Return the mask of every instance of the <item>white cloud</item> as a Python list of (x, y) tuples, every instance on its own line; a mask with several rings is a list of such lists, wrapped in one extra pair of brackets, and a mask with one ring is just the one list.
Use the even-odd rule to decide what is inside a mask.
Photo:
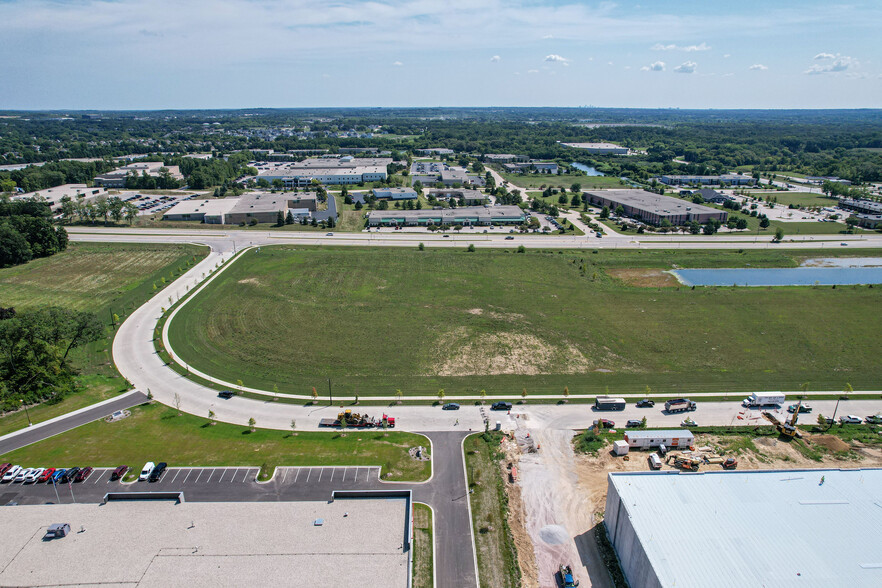
[(696, 45), (681, 46), (674, 44), (670, 44), (666, 45), (659, 43), (652, 46), (650, 50), (657, 51), (683, 51), (687, 52), (706, 51), (711, 50), (711, 47), (704, 42), (700, 43), (702, 44)]
[(768, 67), (762, 64), (753, 64), (747, 69), (754, 71), (754, 70), (763, 71), (768, 70)]
[(641, 71), (665, 71), (666, 63), (661, 61), (656, 61), (649, 65), (650, 66), (645, 66), (641, 67)]
[(555, 38), (553, 34), (547, 34), (543, 36), (542, 39), (553, 39)]
[(855, 59), (849, 56), (845, 56), (838, 54), (837, 55), (822, 53), (814, 58), (825, 63), (816, 63), (810, 66), (804, 73), (810, 75), (818, 75), (832, 73), (839, 73), (854, 69), (859, 66), (859, 62)]
[(678, 73), (690, 74), (694, 73), (698, 65), (698, 64), (692, 61), (687, 61), (674, 68), (674, 71)]
[(727, 59), (731, 57), (731, 54), (727, 54), (729, 53), (723, 55), (723, 58)]
[(399, 67), (403, 66), (403, 63), (400, 61), (396, 61), (391, 64), (394, 66)]
[(497, 62), (501, 61), (501, 57), (499, 55), (495, 55), (490, 58), (491, 63), (492, 62)]
[(550, 54), (545, 57), (543, 61), (550, 62), (568, 63), (568, 59), (556, 54)]
[(534, 74), (539, 73), (539, 70), (533, 69), (527, 71), (528, 74)]

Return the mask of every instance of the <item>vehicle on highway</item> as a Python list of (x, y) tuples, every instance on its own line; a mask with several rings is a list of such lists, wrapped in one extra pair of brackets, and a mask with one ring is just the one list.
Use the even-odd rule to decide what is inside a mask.
[(595, 425), (599, 425), (602, 428), (615, 428), (615, 422), (609, 419), (600, 419), (593, 422)]
[(154, 462), (151, 461), (146, 463), (142, 469), (138, 479), (139, 481), (143, 481), (147, 480), (153, 470), (155, 466)]
[(21, 470), (22, 469), (20, 465), (14, 465), (7, 469), (3, 476), (0, 480), (5, 483), (11, 483)]
[(852, 415), (848, 415), (846, 416), (840, 417), (840, 424), (858, 424), (862, 423), (862, 418)]
[(42, 475), (46, 468), (35, 468), (24, 478), (23, 483), (27, 484), (31, 484), (36, 482), (38, 478)]
[(443, 405), (442, 409), (445, 410), (459, 410), (461, 406), (457, 403), (451, 402)]
[(0, 464), (0, 480), (4, 476), (7, 471), (11, 468), (13, 464), (9, 463), (4, 463)]
[(641, 400), (636, 403), (636, 407), (641, 408), (654, 407), (654, 401), (649, 399), (645, 399)]
[(449, 235), (446, 234), (442, 236), (445, 238), (449, 238)]
[(67, 470), (65, 468), (61, 468), (56, 470), (56, 472), (52, 475), (51, 479), (52, 483), (59, 483), (65, 474)]
[(149, 475), (148, 482), (154, 482), (159, 481), (167, 466), (166, 462), (159, 462)]
[(513, 405), (509, 402), (505, 402), (499, 401), (501, 402), (496, 402), (491, 405), (491, 410), (511, 410)]
[(796, 404), (788, 406), (788, 412), (793, 413), (797, 410), (797, 406), (799, 406), (799, 413), (811, 413), (813, 409), (810, 405), (806, 404), (797, 405)]
[(114, 469), (115, 470), (111, 473), (110, 480), (113, 481), (118, 480), (123, 478), (123, 477), (129, 469), (129, 465), (121, 465)]
[(631, 428), (638, 428), (643, 426), (643, 420), (641, 419), (631, 419), (626, 422), (626, 427)]
[(79, 473), (80, 467), (73, 467), (65, 470), (59, 480), (60, 483), (66, 483), (73, 482), (75, 477)]
[(514, 240), (514, 236), (510, 235), (505, 237), (505, 240)]
[(326, 236), (333, 236), (334, 234), (333, 232), (330, 232), (326, 233)]
[(866, 424), (882, 424), (882, 415), (870, 415), (872, 416), (867, 416), (865, 420)]
[(75, 482), (81, 482), (85, 481), (92, 472), (94, 468), (86, 466), (88, 467), (80, 469), (77, 473), (73, 480)]
[(671, 413), (697, 410), (697, 403), (685, 398), (679, 398), (677, 399), (672, 399), (665, 402), (665, 412)]
[(34, 468), (27, 468), (19, 471), (13, 480), (14, 483), (23, 483), (26, 478), (33, 472)]
[(688, 418), (683, 421), (680, 424), (681, 427), (694, 427), (698, 426), (696, 422), (692, 419)]
[(53, 468), (46, 468), (36, 481), (39, 483), (45, 483), (49, 481), (54, 475), (57, 469)]
[(225, 399), (229, 399), (235, 396), (235, 392), (227, 390), (225, 390), (218, 393), (218, 397)]

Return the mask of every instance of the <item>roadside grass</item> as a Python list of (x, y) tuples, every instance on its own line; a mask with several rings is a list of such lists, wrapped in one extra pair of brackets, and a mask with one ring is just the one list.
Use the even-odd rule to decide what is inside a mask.
[(432, 511), (427, 505), (419, 503), (413, 503), (413, 580), (412, 584), (413, 588), (433, 588), (434, 584), (433, 568), (434, 564), (433, 557), (433, 546), (434, 542), (432, 522)]
[(464, 445), (468, 485), (471, 494), (461, 499), (468, 499), (471, 505), (473, 529), (476, 548), (479, 585), (503, 588), (520, 586), (520, 572), (517, 562), (517, 551), (507, 520), (508, 502), (504, 487), (501, 463), (503, 456), (499, 449), (501, 433), (491, 432), (469, 436), (465, 440)]
[(6, 454), (3, 461), (65, 467), (76, 464), (109, 467), (125, 464), (138, 468), (147, 461), (166, 461), (172, 466), (260, 466), (267, 472), (278, 466), (380, 466), (383, 480), (425, 481), (431, 474), (431, 462), (412, 460), (407, 449), (416, 446), (430, 446), (422, 435), (400, 432), (358, 431), (326, 433), (322, 432), (297, 432), (261, 429), (250, 432), (249, 427), (220, 423), (211, 425), (208, 419), (179, 413), (174, 409), (154, 402), (133, 408), (131, 417), (112, 423), (99, 420)]
[(750, 195), (765, 200), (766, 197), (770, 197), (776, 200), (778, 205), (788, 206), (792, 204), (797, 206), (806, 207), (816, 207), (814, 206), (826, 207), (835, 206), (838, 202), (838, 198), (831, 198), (821, 194), (806, 192), (780, 191), (775, 191), (771, 192), (750, 192)]
[(583, 191), (590, 190), (618, 188), (625, 188), (629, 186), (617, 177), (607, 176), (591, 176), (567, 174), (558, 175), (542, 174), (515, 174), (500, 172), (502, 178), (517, 186), (528, 190), (543, 189), (542, 186), (565, 187), (568, 191), (574, 182), (580, 184)]
[[(650, 288), (630, 286), (606, 273), (611, 268), (730, 267), (794, 267), (802, 257), (845, 255), (848, 250), (740, 250), (535, 251), (519, 254), (509, 251), (428, 249), (276, 246), (248, 252), (181, 310), (169, 328), (172, 347), (188, 364), (215, 377), (269, 391), (308, 395), (314, 386), (324, 399), (330, 378), (336, 395), (368, 398), (373, 395), (436, 395), (441, 388), (449, 395), (522, 395), (561, 394), (566, 386), (572, 394), (641, 394), (648, 384), (658, 396), (717, 391), (719, 396), (763, 389), (791, 390), (808, 380), (816, 390), (842, 391), (846, 380), (856, 388), (874, 389), (882, 373), (879, 346), (875, 345), (878, 322), (871, 320), (882, 296), (882, 289), (869, 287), (691, 288), (682, 287)], [(879, 255), (879, 251), (861, 250), (860, 255)]]

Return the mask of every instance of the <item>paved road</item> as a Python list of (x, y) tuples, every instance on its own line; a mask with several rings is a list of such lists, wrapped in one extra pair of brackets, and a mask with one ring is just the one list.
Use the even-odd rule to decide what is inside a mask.
[(147, 401), (147, 396), (139, 392), (132, 392), (117, 398), (110, 402), (102, 403), (88, 407), (84, 410), (75, 412), (10, 434), (0, 438), (0, 455), (64, 432), (90, 422), (106, 417), (114, 412), (136, 406)]

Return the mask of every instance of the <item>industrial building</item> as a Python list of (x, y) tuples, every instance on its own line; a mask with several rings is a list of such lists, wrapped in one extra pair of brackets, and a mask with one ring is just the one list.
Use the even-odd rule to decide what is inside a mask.
[(624, 439), (630, 448), (641, 449), (647, 449), (664, 445), (667, 449), (688, 447), (694, 444), (694, 436), (690, 431), (681, 429), (674, 429), (670, 430), (625, 430)]
[(553, 162), (546, 162), (531, 160), (527, 162), (511, 163), (503, 165), (505, 171), (512, 173), (532, 173), (559, 174), (559, 167), (557, 163)]
[(13, 200), (27, 199), (32, 198), (45, 201), (53, 212), (59, 212), (62, 198), (68, 197), (74, 202), (94, 200), (97, 196), (103, 195), (107, 195), (107, 190), (102, 187), (90, 187), (85, 184), (66, 184), (38, 191), (20, 194), (13, 196)]
[(140, 176), (144, 174), (155, 177), (159, 177), (163, 169), (167, 170), (171, 177), (178, 180), (183, 180), (183, 177), (178, 166), (166, 166), (161, 162), (140, 162), (130, 164), (112, 171), (97, 176), (92, 180), (95, 186), (107, 188), (124, 188), (126, 184), (126, 179), (130, 174), (134, 173)]
[(286, 188), (309, 186), (314, 179), (323, 184), (357, 184), (378, 181), (385, 181), (387, 177), (387, 166), (392, 162), (392, 158), (354, 158), (350, 156), (335, 158), (318, 158), (306, 159), (300, 162), (280, 163), (261, 162), (253, 164), (258, 170), (257, 180), (263, 179), (270, 183), (279, 179)]
[(882, 526), (879, 491), (882, 486), (882, 469), (848, 470), (769, 470), (681, 473), (677, 471), (609, 473), (604, 523), (629, 585), (644, 588), (706, 588), (755, 588), (775, 586), (874, 588), (882, 584), (882, 559), (878, 531)]
[(658, 179), (661, 183), (674, 186), (679, 185), (753, 185), (757, 181), (752, 177), (739, 174), (725, 174), (721, 175), (662, 175)]
[(851, 214), (849, 218), (853, 218), (857, 220), (857, 226), (864, 228), (869, 228), (873, 229), (882, 228), (882, 214), (867, 214), (858, 213), (854, 214)]
[(520, 162), (525, 162), (529, 161), (529, 157), (525, 155), (505, 154), (485, 154), (483, 157), (483, 161), (490, 163), (495, 163), (500, 164)]
[(394, 210), (372, 211), (368, 213), (368, 224), (373, 227), (384, 226), (449, 226), (453, 225), (472, 226), (499, 224), (508, 225), (515, 225), (524, 223), (527, 219), (527, 214), (517, 206), (507, 205), (505, 206), (477, 206), (415, 210)]
[(622, 206), (625, 215), (652, 225), (659, 225), (666, 219), (671, 226), (681, 226), (694, 221), (702, 224), (714, 218), (724, 224), (728, 218), (728, 212), (714, 208), (686, 201), (641, 190), (622, 189), (586, 192), (585, 197), (591, 204), (602, 207), (607, 206), (611, 210), (615, 210), (618, 206)]
[(627, 148), (611, 143), (592, 143), (561, 143), (565, 146), (580, 149), (592, 154), (605, 155), (611, 154), (614, 155), (627, 155), (631, 151)]
[(376, 188), (372, 190), (373, 196), (378, 199), (386, 199), (394, 201), (405, 200), (417, 200), (417, 192), (411, 188), (394, 187), (396, 188)]
[(233, 224), (250, 223), (253, 218), (260, 223), (276, 223), (280, 211), (286, 218), (289, 212), (295, 218), (309, 217), (317, 208), (317, 195), (311, 192), (299, 193), (270, 193), (252, 192), (241, 196), (218, 199), (197, 199), (180, 201), (163, 215), (163, 220), (203, 222), (207, 224)]
[(412, 164), (410, 169), (411, 185), (414, 185), (418, 181), (424, 185), (428, 185), (441, 184), (448, 187), (474, 185), (483, 186), (485, 182), (479, 175), (469, 175), (464, 168), (453, 167), (441, 162), (423, 162), (417, 161)]
[(485, 203), (487, 199), (487, 195), (478, 190), (470, 189), (430, 189), (426, 191), (427, 197), (433, 197), (439, 200), (446, 200), (455, 199), (466, 205), (481, 205)]
[(851, 198), (839, 198), (838, 205), (841, 209), (853, 211), (857, 213), (868, 215), (877, 215), (882, 214), (882, 202), (859, 198), (855, 199)]
[[(103, 504), (63, 504), (7, 506), (0, 510), (0, 586), (51, 586), (63, 584), (122, 586), (230, 586), (267, 585), (305, 588), (336, 583), (335, 578), (365, 579), (374, 588), (408, 588), (411, 584), (411, 518), (409, 497), (386, 496), (347, 498), (338, 493), (330, 500), (303, 502), (190, 502), (170, 500), (111, 500)], [(52, 524), (68, 524), (69, 534), (48, 539), (46, 530)]]
[(426, 149), (417, 149), (414, 151), (415, 155), (422, 156), (445, 155), (454, 155), (454, 150), (447, 148), (428, 148)]

